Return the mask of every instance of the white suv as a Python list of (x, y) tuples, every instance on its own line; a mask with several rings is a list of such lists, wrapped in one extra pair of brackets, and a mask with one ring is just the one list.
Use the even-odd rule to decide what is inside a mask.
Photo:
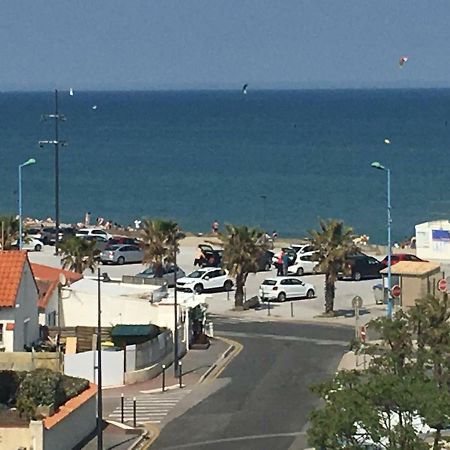
[(260, 291), (259, 292), (261, 301), (270, 300), (277, 300), (283, 303), (286, 299), (293, 298), (305, 297), (309, 299), (315, 297), (315, 287), (311, 284), (305, 283), (298, 278), (290, 277), (278, 277), (274, 278), (268, 278), (264, 280), (260, 287)]
[(112, 235), (111, 235), (104, 230), (99, 228), (84, 228), (77, 231), (76, 236), (78, 237), (95, 236), (99, 236), (103, 237), (107, 240), (108, 240), (112, 239)]
[(222, 268), (209, 267), (196, 270), (187, 276), (177, 280), (177, 289), (183, 291), (194, 292), (199, 294), (206, 290), (219, 289), (223, 289), (228, 291), (233, 288), (233, 281)]

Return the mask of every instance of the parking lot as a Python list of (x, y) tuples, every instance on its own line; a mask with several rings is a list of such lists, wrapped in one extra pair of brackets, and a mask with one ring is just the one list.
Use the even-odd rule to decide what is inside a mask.
[[(354, 316), (351, 302), (354, 296), (359, 295), (363, 300), (363, 308), (361, 312), (361, 321), (363, 322), (375, 316), (382, 315), (384, 311), (384, 305), (376, 305), (372, 287), (380, 282), (379, 278), (374, 280), (352, 281), (338, 281), (336, 285), (336, 291), (335, 308), (342, 322), (348, 322)], [(298, 299), (282, 303), (270, 302), (270, 317), (300, 320), (312, 320), (324, 311), (324, 275), (305, 275), (300, 278), (306, 283), (310, 283), (315, 286), (316, 297), (312, 299)], [(218, 292), (208, 293), (206, 300), (208, 304), (210, 313), (217, 314), (233, 314), (234, 298), (234, 291), (229, 292)], [(147, 267), (141, 264), (127, 264), (123, 265), (100, 265), (101, 273), (107, 273), (111, 279), (120, 279), (124, 275), (135, 275)], [(246, 286), (246, 299), (258, 295), (260, 285), (265, 278), (276, 276), (276, 272), (274, 268), (270, 271), (248, 275)], [(54, 247), (45, 246), (41, 252), (29, 252), (30, 261), (56, 267), (60, 266), (60, 258), (54, 255)], [(178, 264), (187, 274), (194, 270), (193, 263), (197, 247), (193, 245), (182, 245), (178, 259)], [(245, 311), (238, 314), (242, 317), (267, 319), (269, 313), (267, 304), (263, 304), (257, 310)], [(97, 276), (89, 271), (85, 271), (85, 276)]]

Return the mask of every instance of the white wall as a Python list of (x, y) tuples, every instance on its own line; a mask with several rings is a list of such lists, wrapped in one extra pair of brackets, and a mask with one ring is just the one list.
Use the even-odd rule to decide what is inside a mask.
[[(97, 351), (89, 351), (80, 353), (64, 355), (64, 374), (87, 379), (93, 383), (97, 383), (97, 372), (95, 368), (97, 364)], [(102, 382), (103, 386), (119, 386), (123, 384), (124, 380), (123, 370), (124, 364), (124, 360), (123, 351), (102, 351)]]
[[(117, 296), (102, 295), (102, 322), (103, 326), (107, 327), (119, 324), (145, 324), (150, 323), (158, 325), (158, 307), (143, 299)], [(64, 288), (62, 292), (62, 326), (97, 326), (97, 295)]]
[[(39, 324), (42, 325), (53, 326), (57, 326), (58, 299), (58, 290), (56, 287), (51, 294), (46, 308), (44, 312), (39, 312)], [(51, 321), (52, 317), (54, 317), (54, 322)]]
[(15, 308), (0, 308), (0, 322), (3, 326), (3, 343), (0, 343), (0, 345), (4, 347), (4, 351), (9, 352), (13, 352), (14, 340), (14, 330), (7, 331), (6, 328), (8, 323), (15, 323)]

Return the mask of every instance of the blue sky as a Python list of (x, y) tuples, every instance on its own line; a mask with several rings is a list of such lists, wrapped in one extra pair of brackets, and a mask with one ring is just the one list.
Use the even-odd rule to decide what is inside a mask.
[[(56, 88), (100, 89), (234, 88), (248, 82), (253, 88), (316, 87), (366, 87), (450, 86), (450, 0), (249, 0), (14, 0), (3, 2), (0, 15), (0, 90), (43, 90)], [(410, 58), (405, 69), (398, 68), (398, 60), (403, 54)]]

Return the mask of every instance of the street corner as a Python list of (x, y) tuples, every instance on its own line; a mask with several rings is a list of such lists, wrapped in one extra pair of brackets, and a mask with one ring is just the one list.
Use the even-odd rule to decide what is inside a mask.
[(223, 343), (227, 346), (226, 350), (225, 350), (202, 376), (199, 381), (199, 383), (206, 381), (211, 381), (219, 377), (220, 375), (231, 362), (235, 358), (239, 355), (243, 348), (243, 345), (239, 342), (230, 338), (222, 336), (216, 336), (215, 339), (217, 339)]

